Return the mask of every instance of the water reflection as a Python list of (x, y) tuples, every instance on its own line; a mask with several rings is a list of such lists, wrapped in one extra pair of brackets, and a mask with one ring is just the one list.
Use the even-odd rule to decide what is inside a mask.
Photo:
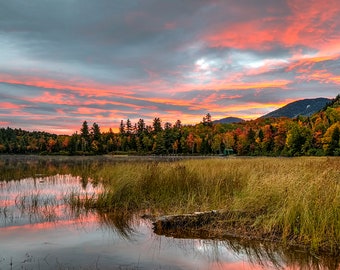
[[(19, 180), (25, 178), (34, 177), (49, 176), (59, 174), (69, 174), (80, 177), (83, 181), (82, 184), (86, 185), (88, 176), (103, 166), (108, 164), (112, 165), (125, 162), (169, 162), (179, 160), (186, 157), (175, 156), (171, 157), (146, 156), (148, 157), (140, 156), (60, 156), (41, 156), (19, 155), (0, 155), (0, 181)], [(201, 157), (193, 157), (196, 158), (203, 158)]]
[(133, 235), (136, 233), (135, 227), (137, 227), (140, 222), (140, 220), (138, 216), (123, 212), (118, 212), (108, 213), (98, 212), (98, 221), (101, 226), (102, 227), (106, 228), (109, 230), (114, 230), (120, 236), (126, 239), (131, 240)]
[[(326, 269), (333, 270), (340, 269), (340, 257), (336, 257), (326, 254), (314, 254), (309, 252), (301, 247), (289, 247), (268, 241), (257, 241), (235, 237), (230, 237), (217, 240), (211, 240), (207, 239), (203, 240), (199, 240), (199, 252), (210, 258), (213, 265), (216, 265), (217, 269), (231, 269), (229, 262), (225, 263), (224, 260), (225, 257), (239, 258), (242, 263), (245, 259), (247, 262), (247, 268), (251, 266), (255, 268), (268, 269)], [(177, 234), (174, 239), (178, 238), (183, 240), (188, 239), (192, 239), (190, 232), (186, 231), (182, 236), (182, 238)], [(244, 266), (237, 265), (243, 269)], [(196, 236), (197, 234), (193, 233), (192, 235)], [(238, 269), (235, 265), (235, 269)]]
[(66, 202), (67, 194), (74, 193), (84, 196), (94, 194), (102, 189), (100, 186), (94, 187), (91, 184), (84, 188), (79, 185), (81, 181), (79, 177), (73, 177), (69, 175), (56, 175), (54, 176), (31, 178), (26, 178), (19, 181), (14, 180), (5, 182), (0, 182), (0, 218), (0, 228), (3, 227), (30, 223), (29, 224), (69, 219), (74, 214), (68, 206)]
[[(83, 196), (91, 196), (102, 191), (102, 187), (91, 179), (91, 171), (102, 165), (101, 161), (77, 160), (72, 166), (60, 162), (28, 160), (21, 164), (17, 161), (5, 162), (11, 169), (0, 168), (1, 173), (5, 172), (1, 177), (7, 181), (0, 181), (0, 269), (189, 269), (339, 269), (339, 258), (329, 257), (325, 254), (312, 255), (302, 250), (290, 249), (268, 242), (245, 241), (237, 238), (222, 239), (224, 241), (195, 239), (176, 239), (154, 234), (151, 221), (139, 218), (137, 213), (118, 212), (99, 212), (68, 207), (67, 198), (69, 194), (74, 193)], [(33, 166), (32, 172), (17, 172), (30, 168), (29, 163)], [(14, 173), (15, 177), (11, 178), (10, 173)], [(24, 175), (28, 177), (15, 178)]]
[(302, 249), (296, 248), (289, 248), (275, 243), (255, 241), (247, 241), (234, 238), (232, 239), (224, 240), (223, 243), (229, 250), (231, 250), (236, 254), (245, 254), (251, 263), (260, 265), (266, 268), (271, 268), (273, 267), (279, 269), (287, 268), (292, 269), (339, 269), (340, 258), (329, 256), (326, 254), (319, 254), (317, 255), (309, 253)]

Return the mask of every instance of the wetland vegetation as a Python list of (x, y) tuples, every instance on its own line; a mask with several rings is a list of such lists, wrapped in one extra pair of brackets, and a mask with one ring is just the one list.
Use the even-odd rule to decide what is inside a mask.
[[(273, 265), (278, 268), (299, 266), (317, 269), (339, 269), (340, 218), (340, 157), (259, 158), (243, 157), (182, 158), (156, 157), (114, 157), (110, 156), (92, 157), (1, 156), (0, 156), (0, 187), (3, 192), (0, 198), (0, 219), (2, 228), (23, 223), (36, 224), (65, 222), (71, 217), (81, 220), (90, 217), (104, 228), (109, 228), (128, 240), (136, 232), (134, 228), (141, 224), (153, 222), (153, 229), (156, 234), (185, 239), (198, 239), (216, 241), (218, 246), (225, 245), (234, 252), (245, 254), (257, 263)], [(75, 180), (78, 187), (73, 187)], [(44, 186), (49, 190), (44, 193)], [(26, 221), (21, 221), (23, 214)]]
[(75, 206), (109, 212), (123, 209), (127, 212), (143, 212), (154, 217), (165, 215), (170, 215), (217, 210), (221, 215), (206, 218), (201, 224), (195, 223), (194, 227), (207, 231), (212, 230), (215, 236), (228, 232), (242, 236), (254, 238), (279, 241), (288, 245), (298, 245), (314, 251), (325, 251), (338, 254), (339, 250), (340, 236), (340, 159), (327, 157), (313, 158), (240, 158), (218, 159), (184, 160), (172, 162), (156, 162), (120, 163), (114, 166), (107, 165), (97, 169), (90, 176), (104, 185), (104, 191), (96, 196), (81, 198), (75, 194), (70, 196), (70, 203)]

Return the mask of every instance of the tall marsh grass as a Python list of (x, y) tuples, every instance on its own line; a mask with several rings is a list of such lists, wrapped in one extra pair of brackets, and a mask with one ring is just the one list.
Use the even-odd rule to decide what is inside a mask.
[(74, 195), (71, 201), (88, 208), (94, 208), (104, 211), (122, 210), (127, 211), (150, 211), (155, 215), (185, 213), (197, 211), (218, 210), (233, 213), (242, 213), (242, 220), (235, 214), (235, 222), (241, 226), (246, 222), (248, 230), (259, 231), (263, 234), (276, 236), (286, 243), (300, 243), (316, 250), (329, 250), (333, 252), (340, 250), (340, 159), (323, 157), (305, 157), (301, 158), (242, 158), (187, 160), (173, 162), (147, 163), (125, 163), (105, 166), (93, 173), (92, 178), (104, 184), (104, 192), (96, 196), (81, 200)]

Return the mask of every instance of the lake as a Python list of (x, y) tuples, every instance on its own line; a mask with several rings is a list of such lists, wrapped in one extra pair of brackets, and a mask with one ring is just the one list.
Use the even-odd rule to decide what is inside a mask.
[(105, 163), (112, 163), (112, 167), (118, 162), (139, 162), (141, 158), (134, 159), (103, 157), (52, 157), (30, 156), (0, 156), (0, 269), (212, 269), (339, 269), (339, 258), (309, 254), (303, 251), (284, 248), (272, 243), (248, 241), (237, 239), (226, 239), (222, 241), (205, 239), (176, 239), (154, 234), (152, 222), (137, 215), (126, 215), (126, 213), (102, 213), (71, 207), (67, 200), (69, 194), (79, 194), (83, 196), (91, 196), (100, 192), (103, 188), (99, 183), (90, 177), (92, 171)]

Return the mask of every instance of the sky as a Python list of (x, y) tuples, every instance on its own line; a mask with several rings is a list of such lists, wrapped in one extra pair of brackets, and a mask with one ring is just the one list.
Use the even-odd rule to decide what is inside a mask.
[(340, 4), (339, 0), (172, 0), (30, 0), (0, 0), (0, 127), (20, 128), (31, 131), (46, 131), (58, 134), (71, 134), (79, 130), (83, 122), (97, 123), (102, 131), (118, 129), (121, 120), (130, 119), (133, 124), (141, 118), (151, 125), (153, 118), (158, 117), (163, 121), (173, 123), (178, 119), (184, 124), (197, 124), (209, 112), (213, 120), (231, 116), (247, 120), (254, 119), (296, 100), (321, 97), (334, 98), (340, 91)]

